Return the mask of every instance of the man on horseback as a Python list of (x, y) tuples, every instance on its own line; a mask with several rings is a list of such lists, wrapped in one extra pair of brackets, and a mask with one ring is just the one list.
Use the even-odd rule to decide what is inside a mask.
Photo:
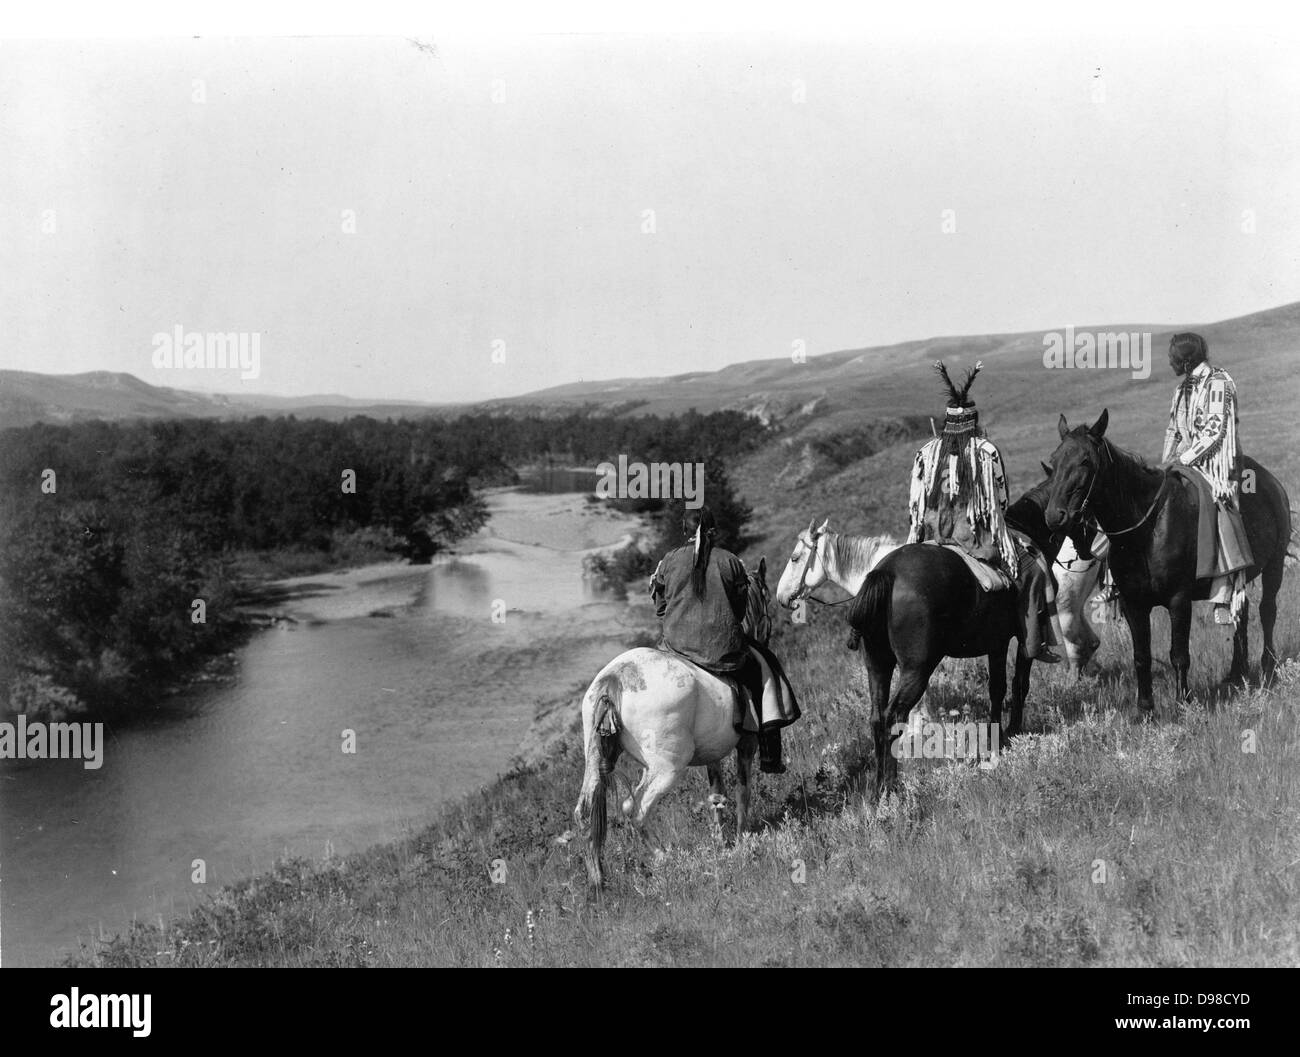
[[(758, 645), (744, 635), (741, 624), (746, 612), (747, 576), (739, 557), (714, 543), (716, 528), (712, 513), (707, 506), (686, 511), (682, 525), (689, 542), (663, 557), (650, 580), (650, 594), (663, 625), (659, 648), (681, 656), (713, 674), (736, 680), (752, 700), (755, 717), (763, 716), (764, 672), (755, 651)], [(799, 709), (777, 665), (772, 672), (782, 684), (778, 693), (788, 699), (782, 716), (759, 721), (760, 769), (767, 773), (783, 773), (780, 728), (799, 718)]]
[(1161, 460), (1165, 469), (1178, 465), (1195, 468), (1208, 484), (1217, 509), (1217, 543), (1210, 601), (1214, 603), (1215, 623), (1235, 626), (1245, 598), (1245, 570), (1254, 563), (1240, 510), (1241, 454), (1238, 443), (1236, 390), (1234, 382), (1225, 370), (1208, 363), (1208, 345), (1200, 334), (1186, 332), (1172, 335), (1168, 357), (1173, 372), (1183, 378), (1174, 395)]
[(1061, 658), (1050, 648), (1056, 641), (1052, 628), (1052, 595), (1046, 564), (1027, 538), (1008, 529), (1004, 515), (1009, 501), (1001, 454), (978, 426), (978, 413), (969, 395), (970, 386), (983, 365), (977, 362), (958, 391), (941, 361), (934, 364), (949, 391), (943, 432), (919, 449), (914, 463), (909, 501), (910, 517), (909, 544), (931, 541), (956, 545), (976, 559), (1000, 570), (1018, 591), (1022, 647), (1027, 657), (1046, 663), (1057, 663)]

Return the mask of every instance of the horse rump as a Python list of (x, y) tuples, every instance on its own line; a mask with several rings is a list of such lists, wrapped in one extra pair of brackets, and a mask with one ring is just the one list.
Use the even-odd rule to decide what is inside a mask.
[(857, 651), (863, 638), (869, 635), (873, 628), (887, 630), (890, 602), (895, 580), (895, 575), (892, 567), (878, 567), (868, 574), (850, 607), (847, 619), (850, 627), (850, 635), (846, 646), (851, 651)]

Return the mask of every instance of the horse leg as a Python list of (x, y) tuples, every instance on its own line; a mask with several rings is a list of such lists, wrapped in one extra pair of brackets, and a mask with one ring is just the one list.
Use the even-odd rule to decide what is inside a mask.
[(1134, 667), (1138, 690), (1137, 711), (1136, 719), (1148, 718), (1153, 711), (1152, 688), (1152, 672), (1150, 621), (1150, 607), (1130, 602), (1121, 598), (1126, 620), (1129, 626), (1133, 645)]
[(727, 802), (725, 781), (722, 760), (706, 765), (710, 793), (708, 800), (715, 839), (721, 842), (722, 836), (721, 816)]
[(897, 791), (897, 760), (892, 750), (897, 735), (893, 730), (904, 725), (910, 712), (923, 696), (936, 663), (928, 663), (919, 668), (902, 668), (898, 687), (889, 703), (887, 714), (875, 720), (873, 731), (876, 743), (877, 771), (875, 788), (877, 801), (883, 793)]
[(672, 789), (685, 771), (685, 766), (676, 767), (656, 759), (647, 769), (633, 795), (630, 819), (635, 828), (645, 840), (655, 847), (656, 842), (649, 833), (646, 827), (647, 816), (657, 801)]
[(1100, 638), (1090, 622), (1088, 600), (1095, 591), (1100, 579), (1099, 564), (1082, 582), (1077, 600), (1078, 607), (1073, 619), (1074, 631), (1076, 641), (1071, 672), (1072, 682), (1077, 684), (1084, 675), (1088, 665), (1100, 646)]
[(1277, 661), (1273, 636), (1277, 613), (1277, 595), (1281, 585), (1284, 569), (1284, 563), (1279, 556), (1264, 569), (1261, 578), (1262, 593), (1259, 605), (1259, 613), (1263, 642), (1263, 652), (1261, 658), (1261, 673), (1263, 686), (1270, 687), (1273, 683)]
[(753, 762), (758, 746), (757, 734), (751, 733), (743, 733), (737, 746), (737, 791), (736, 796), (737, 818), (736, 838), (737, 842), (749, 826), (751, 805), (751, 790), (750, 779), (753, 772)]
[(882, 656), (871, 655), (864, 643), (863, 650), (867, 670), (872, 711), (872, 721), (876, 760), (875, 797), (879, 799), (883, 778), (885, 756), (887, 752), (887, 741), (883, 733), (885, 729), (884, 719), (888, 705), (890, 688), (896, 660), (892, 655)]
[(1176, 698), (1180, 703), (1190, 699), (1188, 684), (1188, 674), (1190, 666), (1190, 654), (1189, 645), (1192, 610), (1191, 598), (1185, 594), (1178, 594), (1171, 599), (1168, 608), (1170, 623), (1170, 661), (1175, 677), (1175, 686)]
[(1233, 657), (1227, 681), (1233, 685), (1247, 683), (1249, 676), (1248, 623), (1250, 605), (1248, 597), (1244, 602), (1234, 631), (1233, 642)]
[(1015, 669), (1012, 685), (1012, 704), (1010, 718), (1004, 735), (1008, 741), (1020, 734), (1022, 730), (1024, 706), (1027, 698), (1032, 661), (1025, 652), (1023, 646), (1018, 643), (1015, 659)]
[(1001, 727), (1002, 710), (1007, 686), (1006, 669), (1006, 660), (1008, 641), (991, 650), (987, 657), (988, 669), (988, 686), (990, 701), (990, 723)]

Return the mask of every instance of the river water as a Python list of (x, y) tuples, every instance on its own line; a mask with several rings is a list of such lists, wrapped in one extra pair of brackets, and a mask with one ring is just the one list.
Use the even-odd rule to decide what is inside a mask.
[[(547, 494), (545, 488), (571, 487), (569, 479), (492, 494), (490, 526), (452, 556), (425, 567), (392, 565), (288, 581), (284, 624), (260, 632), (239, 653), (234, 679), (177, 694), (151, 720), (106, 730), (102, 768), (86, 771), (80, 761), (6, 761), (0, 769), (0, 943), (5, 966), (51, 964), (92, 934), (120, 932), (133, 920), (169, 918), (221, 885), (269, 868), (281, 856), (343, 854), (420, 829), (440, 803), (481, 786), (506, 769), (528, 730), (538, 702), (571, 693), (575, 711), (587, 681), (649, 622), (646, 608), (599, 594), (580, 576), (583, 549), (611, 543), (631, 527), (628, 520), (590, 507), (580, 496)], [(206, 885), (191, 881), (196, 858), (206, 865)], [(355, 731), (356, 753), (343, 752), (343, 730)]]

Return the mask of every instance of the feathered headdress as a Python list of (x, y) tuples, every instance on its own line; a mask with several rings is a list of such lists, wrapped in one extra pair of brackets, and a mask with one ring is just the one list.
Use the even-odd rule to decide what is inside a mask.
[[(969, 441), (977, 435), (979, 415), (969, 394), (972, 383), (983, 366), (981, 360), (968, 370), (960, 389), (953, 383), (942, 361), (936, 361), (934, 367), (946, 386), (948, 397), (944, 426), (941, 436), (935, 468), (949, 466), (949, 460), (955, 457), (956, 467), (956, 480), (949, 485), (964, 504), (967, 500), (975, 483), (974, 474), (967, 452)], [(931, 502), (938, 501), (943, 474), (935, 471), (925, 484)]]
[(968, 394), (974, 379), (982, 369), (982, 361), (977, 361), (973, 368), (969, 368), (964, 382), (959, 391), (952, 381), (942, 361), (936, 361), (934, 367), (944, 382), (949, 396), (948, 409), (972, 408), (974, 404)]

